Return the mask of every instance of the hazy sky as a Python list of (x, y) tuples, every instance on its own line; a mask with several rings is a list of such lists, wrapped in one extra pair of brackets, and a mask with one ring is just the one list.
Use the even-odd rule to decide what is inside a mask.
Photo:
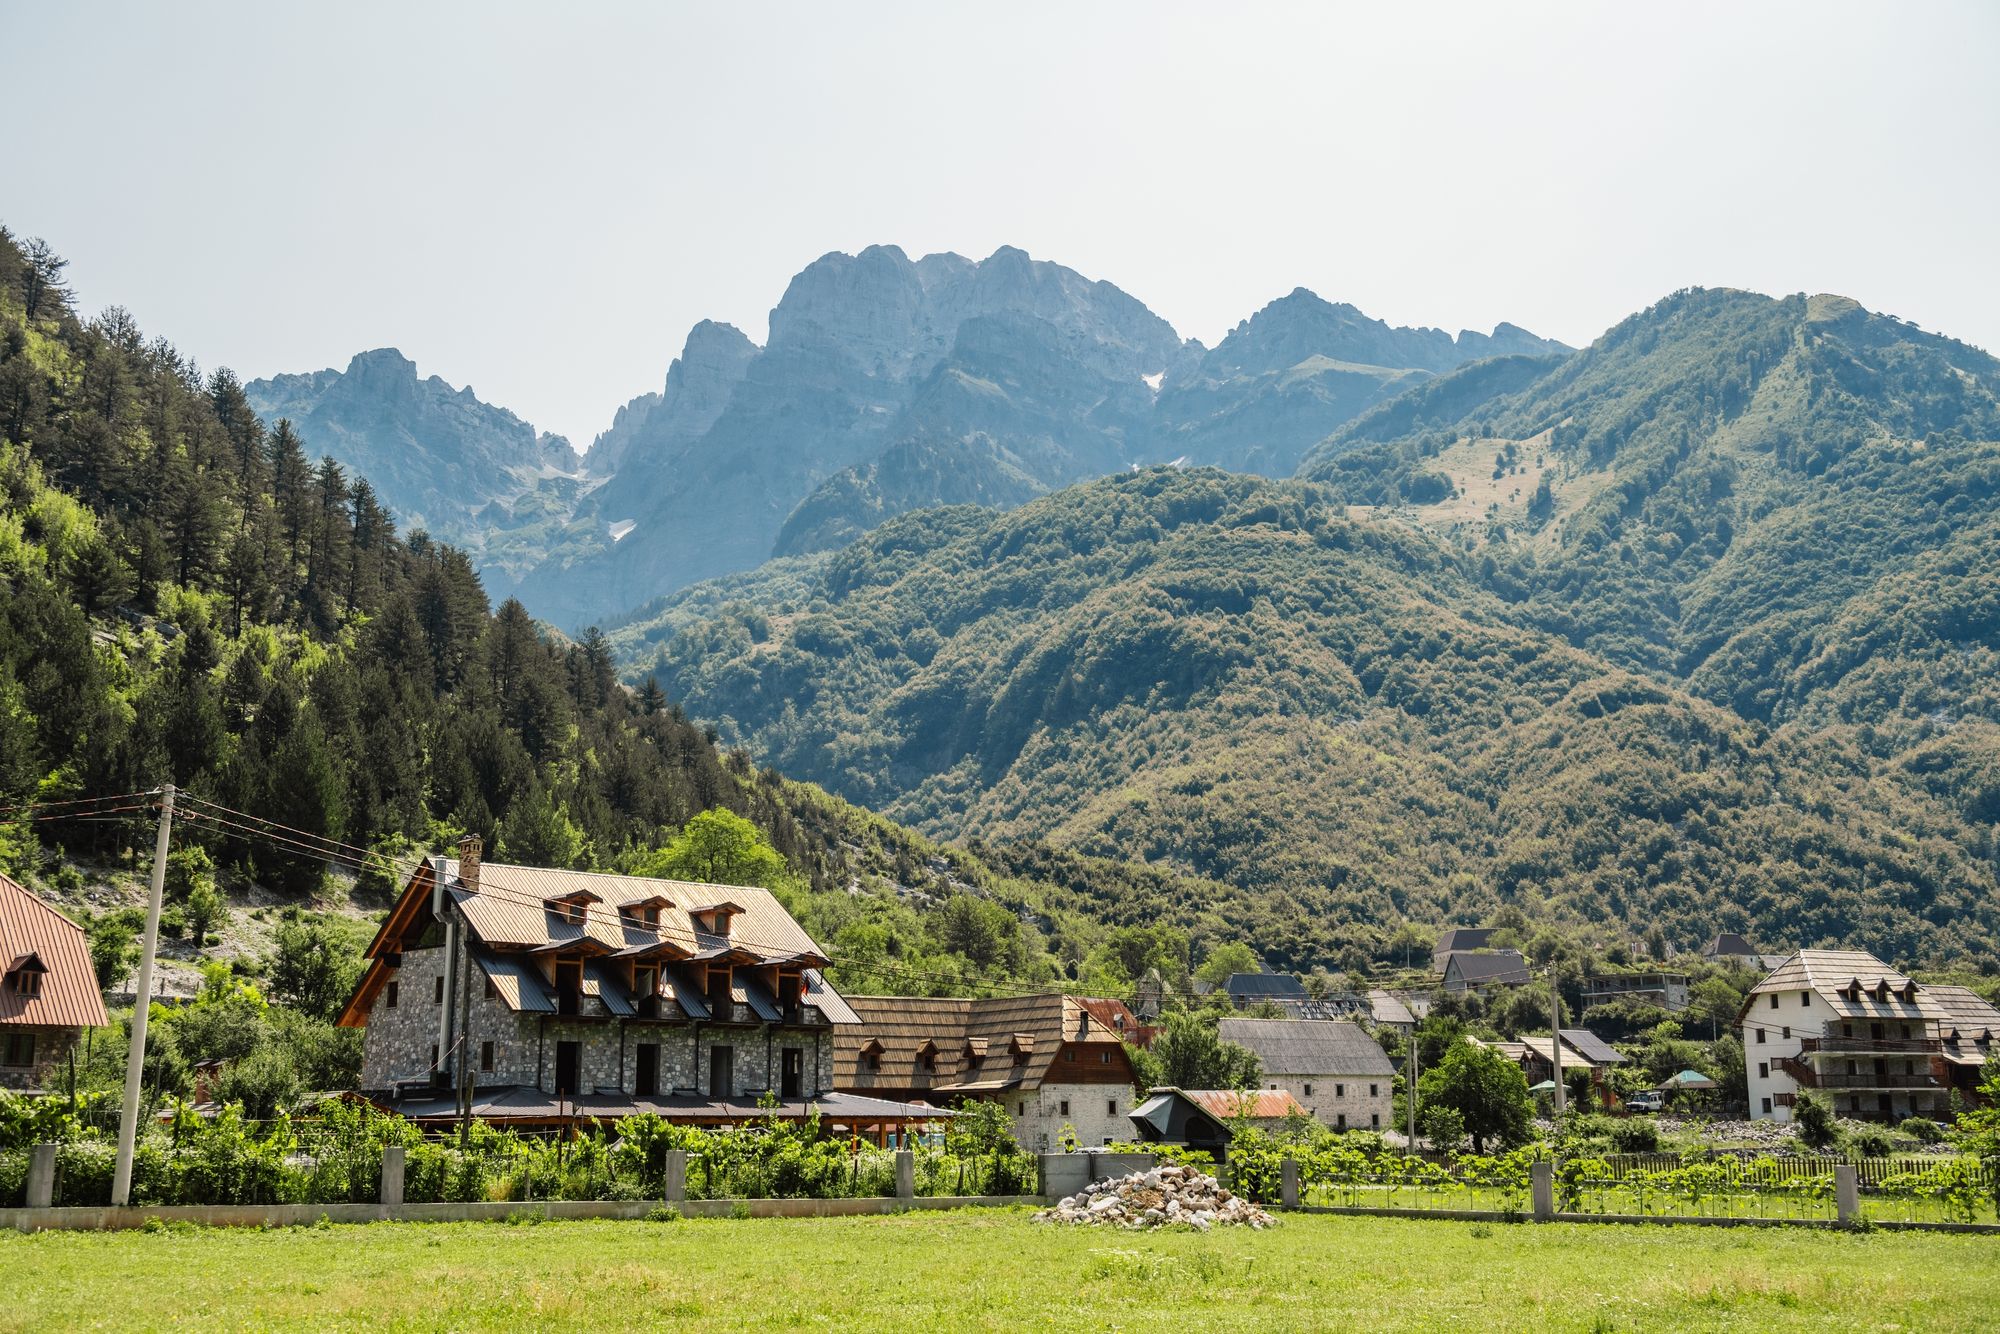
[(1837, 292), (1995, 350), (2000, 342), (2000, 5), (1953, 5), (1204, 5), (666, 5), (69, 4), (0, 0), (9, 132), (0, 137), (0, 222), (65, 252), (84, 309), (119, 302), (206, 367), (229, 364), (245, 377), (344, 365), (353, 351), (383, 345), (583, 446), (626, 398), (656, 388), (692, 322), (717, 317), (759, 338), (789, 276), (821, 253), (881, 242), (982, 256), (1007, 243), (1120, 284), (1188, 335), (1212, 343), (1239, 319), (1299, 284), (1397, 323), (1486, 328), (1503, 319), (1577, 344), (1672, 289), (1695, 284)]

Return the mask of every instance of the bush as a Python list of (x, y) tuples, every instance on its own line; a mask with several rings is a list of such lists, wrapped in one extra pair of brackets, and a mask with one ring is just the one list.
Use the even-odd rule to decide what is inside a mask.
[(1817, 1150), (1829, 1149), (1836, 1141), (1838, 1133), (1832, 1108), (1825, 1096), (1815, 1091), (1800, 1091), (1796, 1096), (1793, 1111), (1795, 1134), (1800, 1141), (1810, 1148)]
[(1888, 1158), (1894, 1151), (1894, 1140), (1884, 1128), (1868, 1127), (1850, 1132), (1846, 1137), (1846, 1148), (1850, 1156), (1857, 1158)]
[(1944, 1130), (1937, 1122), (1921, 1117), (1912, 1117), (1906, 1119), (1897, 1127), (1901, 1133), (1925, 1145), (1941, 1143), (1944, 1137)]
[(1615, 1123), (1611, 1133), (1612, 1142), (1620, 1153), (1635, 1154), (1659, 1152), (1661, 1143), (1658, 1128), (1655, 1122), (1648, 1118), (1632, 1117)]

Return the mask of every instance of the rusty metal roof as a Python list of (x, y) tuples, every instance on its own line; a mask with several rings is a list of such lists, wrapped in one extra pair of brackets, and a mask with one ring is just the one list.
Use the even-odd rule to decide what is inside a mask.
[(11, 961), (33, 955), (45, 970), (35, 996), (16, 995), (12, 986), (0, 981), (0, 1025), (34, 1025), (56, 1027), (90, 1027), (106, 1025), (107, 1018), (83, 928), (10, 878), (0, 874), (0, 955)]
[[(1308, 1115), (1305, 1108), (1286, 1090), (1256, 1090), (1246, 1094), (1228, 1090), (1190, 1090), (1158, 1088), (1153, 1093), (1176, 1093), (1194, 1103), (1212, 1116), (1226, 1122), (1239, 1115), (1247, 1115), (1253, 1119), (1281, 1119), (1291, 1114)], [(1247, 1100), (1247, 1112), (1243, 1109)]]

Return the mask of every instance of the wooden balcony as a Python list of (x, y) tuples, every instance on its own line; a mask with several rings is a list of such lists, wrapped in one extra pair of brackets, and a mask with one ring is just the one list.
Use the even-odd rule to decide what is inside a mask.
[(1844, 1055), (1868, 1056), (1879, 1055), (1890, 1056), (1930, 1055), (1940, 1053), (1943, 1045), (1935, 1039), (1927, 1039), (1828, 1036), (1824, 1037), (1804, 1037), (1801, 1042), (1801, 1053), (1836, 1053)]

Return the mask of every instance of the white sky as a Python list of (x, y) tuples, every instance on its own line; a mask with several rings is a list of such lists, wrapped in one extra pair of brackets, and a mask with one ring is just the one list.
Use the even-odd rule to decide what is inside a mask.
[(0, 139), (0, 221), (65, 252), (85, 310), (116, 301), (202, 363), (253, 376), (331, 366), (381, 344), (583, 446), (630, 396), (658, 387), (689, 326), (705, 316), (736, 323), (758, 341), (789, 276), (821, 253), (879, 242), (982, 256), (1008, 243), (1116, 283), (1204, 342), (1298, 284), (1396, 323), (1485, 328), (1502, 319), (1575, 343), (1686, 284), (1836, 292), (1997, 351), (2000, 338), (2000, 5), (1268, 5), (667, 5), (71, 4), (0, 0), (0, 62), (12, 129)]

